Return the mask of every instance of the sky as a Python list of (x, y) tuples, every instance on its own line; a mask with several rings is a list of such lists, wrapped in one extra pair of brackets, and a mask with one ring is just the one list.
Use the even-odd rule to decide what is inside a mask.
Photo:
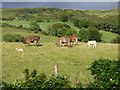
[(106, 10), (111, 9), (117, 7), (118, 7), (118, 2), (2, 2), (2, 8), (29, 8), (44, 7), (51, 7), (63, 9), (73, 9), (88, 10)]
[(2, 0), (2, 2), (116, 2), (120, 1), (120, 0)]

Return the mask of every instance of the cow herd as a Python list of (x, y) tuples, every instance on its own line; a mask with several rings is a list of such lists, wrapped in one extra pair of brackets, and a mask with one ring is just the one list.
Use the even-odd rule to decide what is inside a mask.
[[(60, 46), (65, 46), (65, 45), (69, 47), (73, 44), (72, 43), (73, 41), (74, 45), (78, 45), (78, 36), (76, 35), (71, 35), (73, 36), (65, 37), (60, 37), (56, 43), (56, 45), (62, 47)], [(30, 45), (30, 43), (34, 43), (35, 41), (37, 47), (39, 44), (40, 36), (29, 36), (27, 37), (26, 38), (23, 42), (23, 45), (27, 44)], [(85, 46), (96, 48), (96, 41), (88, 41)]]

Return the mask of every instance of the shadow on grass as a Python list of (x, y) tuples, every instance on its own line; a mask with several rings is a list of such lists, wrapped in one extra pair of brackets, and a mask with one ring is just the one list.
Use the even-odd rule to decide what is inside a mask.
[[(37, 47), (42, 46), (44, 45), (40, 44), (38, 45), (37, 45)], [(36, 46), (36, 45), (25, 45), (28, 46)]]
[(62, 47), (67, 47), (70, 48), (74, 46), (72, 44), (71, 46), (65, 45), (63, 46), (63, 45), (59, 46), (56, 47), (61, 47), (64, 48)]

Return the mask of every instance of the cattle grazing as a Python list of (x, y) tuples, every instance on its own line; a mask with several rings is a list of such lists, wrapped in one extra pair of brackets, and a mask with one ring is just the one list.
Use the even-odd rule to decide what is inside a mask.
[(88, 41), (85, 46), (91, 47), (92, 46), (94, 48), (96, 48), (96, 41)]
[(66, 43), (67, 44), (69, 48), (71, 44), (70, 39), (69, 37), (60, 37), (57, 42), (56, 44), (57, 46), (60, 45), (60, 47), (63, 43), (63, 47)]
[[(78, 44), (78, 36), (77, 35), (74, 35), (70, 36), (70, 41), (75, 43), (73, 44), (76, 45)], [(71, 44), (72, 44), (72, 43), (71, 42)]]
[(27, 44), (31, 45), (29, 44), (35, 42), (37, 47), (38, 44), (39, 46), (39, 41), (40, 37), (38, 36), (30, 36), (26, 37), (27, 38), (23, 41), (23, 45)]
[(19, 51), (23, 52), (25, 50), (23, 49), (22, 49), (18, 47), (17, 46), (16, 50)]

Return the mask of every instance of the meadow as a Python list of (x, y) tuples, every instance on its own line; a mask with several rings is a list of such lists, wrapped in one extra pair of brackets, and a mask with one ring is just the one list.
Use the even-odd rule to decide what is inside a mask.
[[(79, 42), (79, 45), (73, 45), (71, 48), (67, 47), (57, 47), (55, 44), (55, 42), (57, 42), (58, 37), (48, 36), (43, 35), (39, 33), (38, 34), (30, 33), (29, 33), (25, 30), (20, 30), (9, 28), (3, 28), (4, 35), (5, 34), (9, 33), (14, 34), (19, 34), (25, 36), (34, 35), (38, 35), (41, 37), (40, 42), (40, 46), (34, 46), (36, 44), (31, 44), (32, 46), (23, 46), (22, 43), (14, 42), (4, 42), (2, 45), (2, 75), (3, 80), (9, 82), (13, 82), (16, 80), (24, 80), (24, 75), (23, 73), (24, 69), (36, 70), (40, 73), (42, 73), (42, 72), (48, 75), (49, 76), (53, 74), (54, 74), (54, 68), (55, 64), (58, 64), (59, 68), (59, 74), (65, 75), (69, 76), (70, 80), (74, 83), (76, 73), (78, 72), (79, 74), (79, 80), (83, 82), (83, 84), (85, 84), (90, 81), (92, 81), (92, 77), (87, 69), (94, 60), (98, 60), (99, 58), (117, 60), (118, 58), (118, 44), (104, 43), (97, 43), (97, 48), (91, 48), (85, 47), (85, 43)], [(18, 47), (24, 49), (24, 52), (20, 52), (16, 51), (15, 47)]]
[[(38, 73), (44, 73), (48, 76), (50, 76), (55, 73), (54, 72), (54, 68), (55, 64), (58, 64), (58, 71), (60, 75), (65, 75), (69, 76), (70, 81), (75, 82), (75, 78), (77, 71), (78, 73), (78, 80), (82, 82), (84, 87), (88, 83), (93, 80), (93, 77), (88, 69), (93, 61), (98, 60), (101, 58), (105, 59), (118, 60), (118, 44), (113, 43), (109, 43), (118, 36), (118, 34), (110, 32), (99, 30), (102, 35), (102, 40), (105, 42), (109, 42), (107, 43), (102, 43), (97, 42), (97, 48), (93, 48), (85, 47), (85, 42), (81, 42), (79, 41), (78, 45), (72, 45), (72, 47), (57, 47), (55, 44), (59, 38), (54, 36), (48, 35), (44, 35), (41, 33), (34, 33), (33, 31), (22, 29), (24, 28), (18, 29), (17, 27), (11, 28), (13, 27), (7, 27), (7, 26), (2, 28), (2, 37), (6, 34), (18, 34), (24, 37), (31, 36), (40, 36), (40, 46), (35, 46), (35, 43), (31, 44), (31, 46), (25, 46), (21, 45), (24, 43), (20, 42), (2, 42), (2, 80), (8, 82), (13, 82), (16, 80), (20, 81), (25, 79), (23, 72), (25, 69), (29, 69), (30, 71), (34, 70), (34, 69), (38, 71)], [(68, 25), (79, 33), (79, 28), (75, 26), (74, 25), (72, 21), (74, 18), (83, 19), (87, 19), (100, 24), (101, 23), (106, 21), (103, 21), (106, 16), (110, 18), (107, 19), (111, 19), (107, 22), (115, 23), (115, 25), (117, 21), (113, 22), (113, 20), (117, 20), (109, 16), (113, 16), (117, 15), (117, 9), (114, 9), (102, 11), (96, 11), (92, 10), (88, 11), (80, 10), (70, 10), (66, 9), (66, 10), (51, 8), (42, 8), (29, 9), (20, 8), (22, 9), (17, 8), (19, 9), (3, 9), (3, 18), (15, 17), (15, 19), (13, 20), (2, 20), (2, 23), (6, 23), (10, 25), (14, 25), (17, 26), (21, 25), (26, 28), (30, 28), (30, 22), (31, 22), (33, 18), (30, 17), (29, 16), (29, 20), (25, 19), (23, 16), (31, 15), (36, 16), (34, 19), (38, 18), (44, 21), (40, 22), (36, 23), (41, 27), (42, 31), (46, 32), (50, 29), (53, 24), (59, 23), (63, 23)], [(63, 13), (69, 16), (69, 22), (64, 22), (60, 21), (60, 16)], [(18, 47), (24, 49), (24, 52), (20, 52), (16, 51), (17, 46)]]

